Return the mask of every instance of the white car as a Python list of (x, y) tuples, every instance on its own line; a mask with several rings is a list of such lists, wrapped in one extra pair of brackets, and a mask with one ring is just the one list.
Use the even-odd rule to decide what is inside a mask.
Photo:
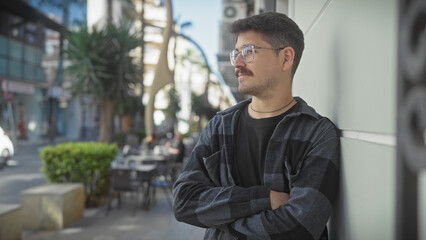
[(7, 134), (4, 131), (0, 126), (0, 169), (7, 165), (7, 161), (11, 158), (10, 157), (14, 155), (14, 147), (12, 142)]

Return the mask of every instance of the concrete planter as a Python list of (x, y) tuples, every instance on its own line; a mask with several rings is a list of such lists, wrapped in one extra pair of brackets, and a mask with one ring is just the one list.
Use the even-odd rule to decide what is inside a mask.
[(21, 194), (23, 228), (32, 230), (45, 229), (61, 229), (77, 221), (83, 217), (85, 200), (85, 193), (83, 184), (79, 183), (57, 183), (53, 184), (48, 184), (25, 190)]
[(20, 205), (4, 204), (0, 204), (0, 240), (18, 240), (22, 239), (22, 226), (21, 207)]

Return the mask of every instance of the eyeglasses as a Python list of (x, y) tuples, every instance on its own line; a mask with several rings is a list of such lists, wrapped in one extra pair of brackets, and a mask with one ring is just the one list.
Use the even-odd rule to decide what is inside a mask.
[(280, 50), (284, 49), (284, 47), (280, 48), (275, 48), (261, 47), (253, 45), (246, 45), (242, 47), (241, 51), (240, 51), (237, 49), (232, 50), (230, 53), (230, 61), (233, 66), (239, 54), (241, 53), (242, 56), (245, 63), (249, 63), (253, 61), (255, 58), (255, 49), (265, 49), (276, 50)]

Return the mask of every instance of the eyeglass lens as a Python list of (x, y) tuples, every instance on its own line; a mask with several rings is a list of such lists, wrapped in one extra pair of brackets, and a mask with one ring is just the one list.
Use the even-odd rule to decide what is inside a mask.
[[(243, 58), (244, 62), (248, 63), (254, 60), (254, 47), (251, 45), (246, 45), (248, 46), (244, 46), (241, 51), (241, 54)], [(240, 52), (236, 49), (235, 48), (232, 52), (231, 50), (230, 56), (231, 64), (233, 65), (235, 62)]]

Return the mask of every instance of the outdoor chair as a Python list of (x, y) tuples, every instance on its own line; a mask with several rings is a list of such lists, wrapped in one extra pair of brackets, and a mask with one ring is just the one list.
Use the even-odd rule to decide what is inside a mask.
[(171, 210), (173, 211), (172, 200), (172, 186), (174, 181), (172, 172), (173, 170), (173, 165), (171, 164), (167, 164), (165, 165), (161, 165), (157, 166), (157, 173), (156, 177), (152, 180), (151, 184), (153, 187), (153, 194), (152, 194), (154, 205), (156, 202), (156, 189), (158, 188), (162, 189), (165, 195)]
[(135, 215), (140, 199), (139, 199), (141, 191), (141, 182), (139, 178), (136, 170), (129, 168), (119, 168), (115, 169), (111, 169), (110, 174), (110, 188), (109, 192), (108, 199), (106, 214), (107, 216), (111, 208), (111, 203), (115, 195), (117, 195), (118, 201), (118, 207), (120, 207), (122, 199), (121, 193), (131, 193), (136, 194), (135, 210), (133, 211), (133, 215)]

